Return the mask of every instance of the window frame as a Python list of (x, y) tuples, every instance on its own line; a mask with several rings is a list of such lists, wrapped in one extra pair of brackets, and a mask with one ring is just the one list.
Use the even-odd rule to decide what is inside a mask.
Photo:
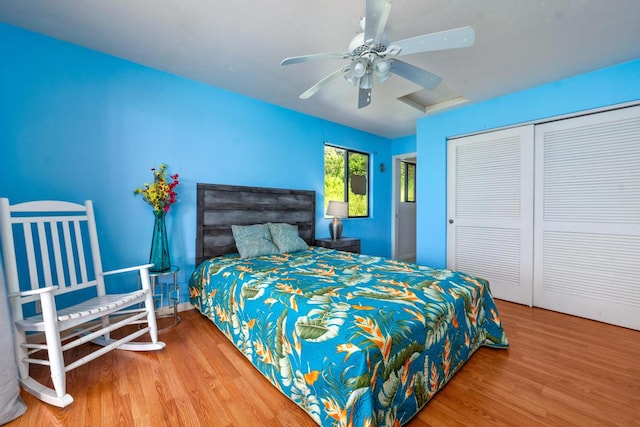
[[(405, 185), (401, 185), (400, 192), (400, 203), (416, 203), (416, 194), (417, 172), (417, 166), (415, 162), (411, 162), (403, 160), (401, 160), (400, 168), (402, 176), (401, 177), (401, 181)], [(409, 190), (409, 169), (413, 169), (413, 190), (411, 194)], [(413, 200), (410, 200), (410, 195), (413, 195)]]
[[(370, 216), (371, 208), (370, 210), (371, 199), (370, 195), (371, 191), (370, 173), (371, 169), (371, 154), (366, 152), (345, 147), (325, 142), (324, 144), (324, 148), (329, 147), (343, 151), (344, 177), (344, 196), (342, 201), (349, 203), (349, 186), (350, 182), (349, 167), (349, 162), (350, 156), (354, 154), (359, 155), (366, 156), (366, 202), (366, 211), (365, 215), (353, 215), (349, 214), (348, 218), (369, 218)], [(325, 180), (326, 178), (326, 163), (325, 165)], [(325, 206), (326, 202), (326, 193), (325, 195)]]

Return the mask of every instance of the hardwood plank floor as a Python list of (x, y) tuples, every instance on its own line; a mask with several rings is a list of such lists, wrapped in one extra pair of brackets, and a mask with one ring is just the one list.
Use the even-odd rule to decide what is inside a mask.
[[(535, 308), (497, 301), (499, 311), (511, 345), (509, 350), (480, 348), (471, 359), (407, 426), (640, 426), (640, 332)], [(206, 318), (194, 311), (181, 312), (182, 323), (160, 335), (168, 348), (155, 353), (112, 352), (71, 372), (68, 378), (68, 389), (76, 401), (69, 407), (61, 409), (47, 405), (22, 392), (28, 407), (27, 413), (7, 426), (192, 426), (316, 426), (305, 413), (270, 385)]]

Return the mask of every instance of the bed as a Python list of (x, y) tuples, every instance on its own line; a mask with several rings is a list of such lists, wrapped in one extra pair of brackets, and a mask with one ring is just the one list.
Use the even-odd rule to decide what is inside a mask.
[[(405, 424), (446, 384), (480, 346), (507, 348), (508, 342), (487, 282), (471, 275), (372, 256), (349, 253), (313, 246), (315, 235), (315, 193), (311, 191), (274, 189), (208, 184), (197, 184), (197, 201), (196, 268), (189, 281), (190, 299), (193, 306), (210, 319), (236, 347), (275, 387), (308, 413), (315, 422), (323, 426), (392, 426)], [(303, 243), (295, 248), (268, 255), (242, 257), (236, 252), (246, 254), (244, 245), (235, 245), (234, 233), (244, 226), (256, 224), (296, 226)]]

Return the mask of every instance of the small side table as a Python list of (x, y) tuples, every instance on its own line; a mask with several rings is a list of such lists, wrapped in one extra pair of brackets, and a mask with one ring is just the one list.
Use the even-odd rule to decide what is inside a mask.
[(359, 254), (361, 249), (360, 248), (360, 239), (356, 238), (342, 237), (344, 238), (333, 240), (329, 238), (316, 239), (315, 245), (318, 246), (337, 250), (355, 253)]
[[(153, 297), (156, 313), (156, 319), (170, 318), (174, 321), (162, 328), (158, 324), (158, 331), (161, 332), (167, 330), (176, 326), (181, 320), (178, 314), (179, 293), (178, 276), (179, 267), (172, 265), (169, 270), (161, 272), (151, 272), (149, 273)], [(159, 315), (158, 312), (163, 306), (163, 296), (165, 287), (168, 303), (168, 308), (173, 311), (171, 313)], [(172, 281), (159, 281), (158, 279), (172, 274)]]

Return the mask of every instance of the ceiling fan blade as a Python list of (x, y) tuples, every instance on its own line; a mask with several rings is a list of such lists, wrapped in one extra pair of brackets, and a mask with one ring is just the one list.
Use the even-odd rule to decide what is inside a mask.
[(475, 42), (475, 35), (474, 31), (470, 26), (434, 33), (414, 37), (391, 43), (393, 47), (397, 47), (401, 49), (399, 55), (406, 55), (416, 53), (449, 49), (460, 48), (472, 46)]
[(348, 65), (337, 70), (325, 77), (299, 96), (300, 99), (307, 99), (314, 95), (320, 88), (329, 82), (343, 75), (348, 71), (349, 67)]
[(359, 91), (358, 104), (358, 108), (363, 108), (367, 106), (371, 103), (371, 97), (372, 89), (366, 89), (360, 88)]
[(281, 61), (281, 65), (289, 65), (299, 63), (307, 62), (316, 60), (331, 59), (343, 59), (349, 57), (349, 53), (329, 52), (331, 53), (323, 53), (307, 55), (286, 58)]
[(441, 80), (441, 77), (420, 68), (394, 58), (391, 62), (390, 72), (409, 80), (429, 90), (431, 90), (438, 86)]
[(391, 8), (391, 0), (366, 0), (365, 26), (364, 31), (364, 39), (365, 43), (371, 40), (374, 44), (378, 44), (382, 38), (389, 15)]

